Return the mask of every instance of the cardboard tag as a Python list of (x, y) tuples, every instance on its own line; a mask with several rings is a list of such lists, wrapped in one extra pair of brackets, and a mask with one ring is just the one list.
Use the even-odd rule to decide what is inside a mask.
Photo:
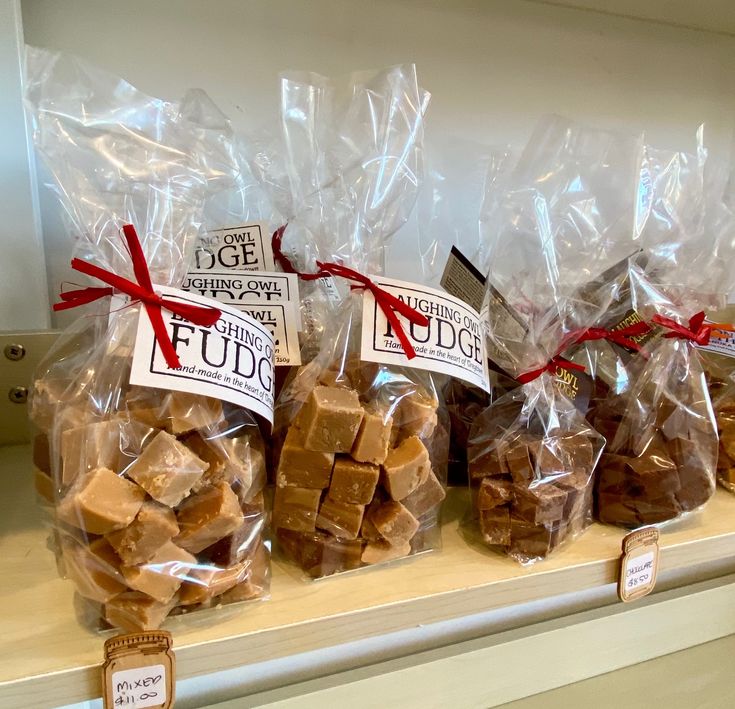
[(127, 706), (131, 709), (168, 709), (174, 706), (175, 694), (175, 657), (170, 633), (161, 630), (143, 632), (115, 637), (107, 640), (104, 647), (105, 659), (103, 666), (103, 700), (105, 709), (116, 709)]
[(462, 300), (479, 312), (483, 307), (486, 279), (471, 262), (456, 246), (452, 246), (439, 284), (450, 294)]
[(632, 532), (625, 537), (622, 544), (623, 554), (620, 567), (620, 573), (618, 585), (618, 595), (623, 602), (630, 602), (643, 597), (651, 592), (655, 585), (658, 571), (659, 555), (659, 533), (657, 528), (649, 527)]
[(275, 271), (275, 266), (271, 241), (271, 233), (266, 223), (261, 222), (213, 230), (199, 238), (195, 249), (192, 267), (197, 270), (206, 270), (219, 269), (249, 271)]
[(361, 358), (366, 361), (397, 365), (450, 375), (489, 391), (489, 380), (484, 333), (478, 312), (458, 298), (438, 290), (419, 285), (382, 277), (370, 276), (376, 284), (428, 318), (429, 324), (425, 327), (410, 324), (400, 315), (404, 329), (416, 352), (416, 358), (408, 360), (384, 313), (369, 290), (365, 290), (363, 306)]
[(130, 384), (169, 390), (173, 390), (217, 398), (247, 409), (262, 416), (272, 423), (274, 398), (274, 341), (270, 331), (250, 316), (229, 305), (170, 287), (155, 286), (155, 290), (167, 299), (219, 308), (223, 316), (210, 328), (198, 326), (162, 308), (161, 316), (182, 365), (180, 369), (169, 368), (158, 346), (150, 320), (142, 309), (139, 317), (130, 378)]

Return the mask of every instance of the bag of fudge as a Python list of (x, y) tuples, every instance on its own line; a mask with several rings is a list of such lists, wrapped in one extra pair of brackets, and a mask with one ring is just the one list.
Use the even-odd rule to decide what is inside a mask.
[(183, 117), (177, 105), (144, 95), (128, 83), (69, 57), (30, 48), (27, 53), (26, 96), (36, 147), (49, 170), (74, 242), (73, 269), (90, 277), (90, 285), (65, 286), (55, 310), (79, 307), (80, 319), (61, 335), (36, 372), (30, 403), (30, 416), (40, 432), (36, 442), (45, 455), (44, 480), (51, 502), (60, 572), (74, 583), (77, 612), (100, 628), (113, 627), (129, 631), (158, 628), (167, 616), (242, 600), (265, 598), (269, 585), (269, 551), (264, 535), (264, 456), (255, 413), (268, 417), (272, 401), (273, 338), (258, 323), (236, 311), (178, 290), (190, 264), (205, 201), (222, 176), (207, 164), (201, 126)]
[(473, 503), (471, 533), (479, 532), (483, 543), (527, 564), (546, 557), (552, 550), (581, 533), (592, 520), (593, 473), (605, 442), (585, 418), (593, 384), (584, 367), (565, 358), (568, 349), (582, 338), (596, 335), (588, 331), (612, 299), (612, 288), (587, 290), (583, 287), (633, 251), (634, 181), (641, 147), (636, 140), (583, 127), (556, 117), (541, 122), (497, 196), (483, 221), (488, 269), (486, 312), (489, 356), (496, 367), (520, 384), (492, 402), (473, 422), (469, 437), (468, 460)]
[(712, 341), (714, 325), (706, 321), (706, 313), (721, 307), (732, 285), (732, 253), (735, 222), (726, 200), (727, 174), (703, 149), (700, 132), (697, 153), (657, 151), (647, 146), (641, 165), (638, 192), (640, 199), (637, 218), (644, 258), (631, 263), (629, 274), (632, 310), (655, 329), (655, 334), (630, 363), (626, 385), (611, 393), (598, 405), (594, 423), (609, 438), (600, 463), (596, 499), (597, 517), (602, 521), (630, 528), (677, 519), (705, 504), (714, 492), (718, 453), (718, 432), (699, 347)]
[(438, 516), (445, 492), (448, 435), (447, 416), (434, 372), (415, 366), (422, 358), (416, 338), (429, 328), (429, 319), (418, 310), (421, 291), (407, 293), (399, 282), (383, 277), (386, 247), (392, 234), (404, 223), (414, 203), (421, 172), (423, 117), (429, 97), (418, 85), (414, 66), (401, 66), (371, 75), (353, 75), (344, 92), (320, 76), (292, 76), (283, 79), (281, 120), (292, 188), (293, 216), (274, 238), (274, 253), (285, 269), (297, 271), (303, 284), (332, 291), (333, 306), (311, 315), (319, 324), (315, 352), (291, 377), (278, 398), (274, 424), (282, 442), (277, 462), (272, 528), (283, 552), (313, 579), (405, 557), (438, 546)]

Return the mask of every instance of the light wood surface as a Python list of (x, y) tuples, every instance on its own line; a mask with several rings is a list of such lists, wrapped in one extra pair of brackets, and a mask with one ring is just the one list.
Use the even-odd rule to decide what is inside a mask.
[[(288, 564), (275, 563), (271, 601), (207, 612), (172, 623), (180, 679), (322, 648), (439, 621), (610, 584), (615, 581), (622, 531), (597, 525), (546, 562), (525, 569), (505, 558), (468, 545), (459, 530), (463, 494), (452, 494), (443, 533), (443, 550), (390, 566), (313, 583), (304, 582)], [(0, 706), (29, 708), (64, 704), (99, 696), (99, 665), (102, 655), (103, 637), (80, 628), (72, 611), (72, 585), (57, 578), (54, 561), (48, 552), (31, 491), (29, 452), (26, 446), (0, 448), (0, 474), (5, 482), (0, 502), (0, 628)], [(662, 577), (684, 570), (696, 575), (703, 564), (723, 559), (735, 569), (735, 497), (720, 491), (701, 515), (662, 533)]]

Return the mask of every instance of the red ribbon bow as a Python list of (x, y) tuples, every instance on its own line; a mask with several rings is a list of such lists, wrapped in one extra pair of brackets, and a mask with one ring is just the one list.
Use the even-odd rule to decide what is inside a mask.
[(546, 372), (556, 374), (557, 367), (562, 367), (566, 369), (573, 369), (579, 371), (585, 371), (585, 366), (568, 360), (556, 354), (547, 364), (541, 367), (519, 375), (516, 379), (519, 383), (524, 384), (534, 380)]
[[(587, 341), (605, 339), (637, 352), (641, 349), (640, 345), (630, 338), (635, 336), (647, 334), (651, 329), (647, 323), (641, 321), (616, 330), (610, 330), (603, 328), (598, 328), (592, 327), (581, 330), (572, 331), (564, 340), (570, 344), (578, 344)], [(566, 345), (562, 349), (566, 349)]]
[(429, 322), (428, 318), (379, 286), (366, 276), (348, 267), (339, 264), (317, 261), (316, 264), (319, 269), (317, 273), (304, 273), (297, 271), (282, 250), (282, 239), (287, 225), (283, 225), (275, 231), (272, 237), (272, 248), (274, 256), (285, 272), (297, 274), (301, 280), (313, 280), (331, 276), (335, 276), (358, 282), (358, 285), (352, 285), (351, 289), (370, 290), (399, 340), (404, 352), (409, 360), (416, 356), (415, 350), (395, 312), (398, 312), (411, 323), (423, 326), (428, 326)]
[(659, 325), (666, 328), (671, 331), (663, 335), (664, 338), (678, 338), (691, 341), (698, 345), (703, 346), (708, 344), (714, 330), (727, 330), (731, 331), (735, 328), (731, 325), (719, 323), (704, 323), (705, 315), (704, 311), (700, 311), (690, 318), (688, 327), (681, 325), (672, 319), (658, 314), (653, 316), (652, 321)]
[(52, 305), (55, 312), (80, 306), (119, 292), (129, 295), (134, 302), (139, 301), (144, 304), (158, 343), (168, 366), (177, 370), (182, 366), (166, 328), (161, 314), (161, 307), (174, 313), (197, 325), (211, 327), (221, 317), (221, 310), (212, 307), (192, 305), (163, 298), (154, 291), (144, 254), (134, 227), (128, 224), (122, 227), (138, 284), (81, 259), (75, 258), (70, 262), (73, 269), (106, 283), (110, 287), (90, 287), (60, 293), (63, 302)]

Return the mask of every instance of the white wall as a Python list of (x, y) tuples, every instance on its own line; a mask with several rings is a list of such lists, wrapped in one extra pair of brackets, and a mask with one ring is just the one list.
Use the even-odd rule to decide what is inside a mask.
[[(731, 152), (735, 111), (735, 37), (517, 0), (459, 0), (440, 2), (412, 0), (310, 0), (306, 3), (281, 0), (134, 0), (118, 3), (89, 0), (26, 0), (22, 3), (26, 42), (73, 52), (121, 75), (147, 92), (175, 99), (190, 86), (204, 87), (240, 127), (248, 129), (267, 121), (275, 107), (278, 71), (298, 67), (331, 74), (407, 61), (417, 62), (422, 83), (434, 94), (429, 117), (429, 136), (452, 134), (491, 144), (523, 143), (538, 115), (556, 111), (591, 123), (631, 130), (647, 129), (651, 141), (667, 146), (690, 147), (696, 125), (708, 123), (708, 143), (718, 151)], [(44, 225), (47, 239), (51, 290), (57, 292), (69, 251), (48, 201), (44, 200)], [(413, 244), (411, 227), (403, 232), (398, 254), (403, 277), (417, 271), (408, 246)]]

